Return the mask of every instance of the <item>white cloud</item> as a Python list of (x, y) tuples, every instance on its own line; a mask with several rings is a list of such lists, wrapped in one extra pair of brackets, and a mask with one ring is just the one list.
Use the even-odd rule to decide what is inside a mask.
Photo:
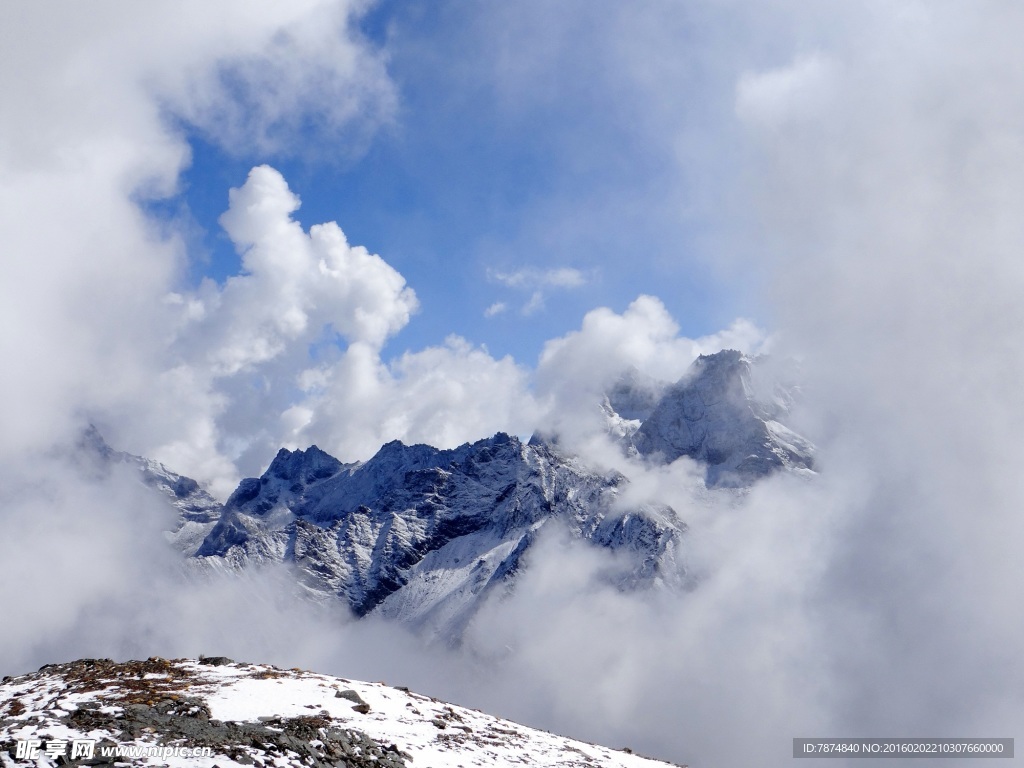
[[(590, 276), (578, 269), (565, 267), (544, 269), (533, 267), (526, 267), (513, 272), (488, 271), (489, 279), (512, 289), (529, 292), (530, 296), (520, 309), (521, 315), (530, 315), (544, 308), (546, 297), (551, 290), (570, 290), (582, 287), (592, 280)], [(505, 306), (503, 301), (493, 306)]]
[(186, 338), (185, 344), (190, 350), (213, 339), (210, 361), (215, 370), (231, 373), (279, 354), (285, 344), (301, 340), (309, 344), (328, 327), (350, 343), (362, 342), (378, 349), (386, 339), (405, 326), (418, 305), (414, 292), (406, 286), (404, 278), (378, 256), (361, 247), (350, 247), (342, 230), (333, 222), (312, 227), (307, 235), (290, 216), (300, 203), (279, 173), (266, 165), (253, 169), (244, 187), (231, 191), (231, 205), (220, 221), (242, 254), (243, 274), (229, 279), (206, 313), (195, 336)]
[(658, 379), (676, 381), (698, 355), (731, 348), (755, 354), (765, 340), (764, 333), (747, 320), (738, 320), (727, 331), (694, 340), (679, 336), (679, 327), (660, 300), (652, 296), (640, 296), (620, 315), (607, 308), (599, 308), (586, 313), (580, 330), (547, 342), (541, 355), (539, 370), (541, 376), (548, 369), (554, 370), (553, 379), (591, 380), (599, 387), (607, 386), (609, 379), (632, 365)]
[(788, 121), (804, 119), (819, 114), (830, 106), (837, 93), (838, 75), (834, 71), (835, 64), (821, 55), (800, 56), (788, 66), (766, 71), (743, 73), (739, 79), (736, 90), (736, 111), (741, 120), (757, 124), (763, 129), (781, 129)]
[(765, 334), (748, 320), (738, 319), (725, 331), (697, 339), (690, 339), (679, 335), (679, 327), (660, 300), (651, 296), (639, 296), (621, 315), (608, 308), (598, 308), (587, 313), (579, 330), (545, 343), (536, 372), (538, 395), (553, 399), (550, 428), (589, 434), (599, 425), (600, 416), (596, 406), (602, 393), (626, 370), (633, 367), (654, 378), (670, 382), (677, 381), (699, 355), (730, 348), (756, 354), (766, 342)]
[(505, 302), (495, 302), (486, 308), (483, 315), (488, 318), (496, 316), (505, 312), (509, 308)]
[(522, 315), (527, 316), (535, 313), (543, 308), (545, 304), (545, 295), (541, 290), (536, 290), (531, 295), (529, 300), (522, 306), (520, 311)]
[[(317, 2), (273, 3), (103, 3), (46, 7), (15, 1), (0, 8), (5, 66), (0, 76), (6, 102), (0, 121), (0, 239), (9, 255), (0, 289), (0, 353), (15, 376), (5, 377), (0, 398), (0, 415), (5, 426), (0, 459), (66, 437), (85, 418), (102, 418), (127, 447), (148, 451), (171, 439), (192, 440), (212, 431), (209, 414), (220, 406), (194, 371), (174, 372), (190, 362), (168, 358), (168, 344), (180, 322), (198, 323), (211, 291), (182, 305), (164, 300), (177, 287), (187, 259), (182, 241), (146, 220), (137, 199), (173, 193), (190, 154), (176, 121), (184, 118), (207, 128), (213, 140), (251, 142), (285, 138), (289, 128), (322, 119), (329, 128), (371, 130), (387, 111), (390, 89), (376, 53), (352, 37), (343, 23), (355, 6), (337, 2), (329, 9)], [(273, 353), (273, 346), (261, 351), (254, 342), (275, 343), (300, 316), (277, 320), (277, 330), (234, 349), (242, 356), (233, 365)], [(325, 87), (349, 106), (324, 112), (318, 96)], [(215, 106), (246, 113), (244, 124), (225, 121)], [(149, 427), (137, 426), (133, 417), (148, 411)], [(289, 88), (256, 88), (269, 78)], [(192, 406), (200, 406), (197, 425), (190, 423)], [(364, 103), (368, 119), (350, 107)]]
[(530, 289), (541, 287), (576, 288), (586, 284), (589, 280), (582, 271), (574, 268), (553, 268), (544, 270), (536, 268), (525, 268), (509, 273), (496, 271), (489, 273), (491, 279), (508, 287)]
[[(1012, 726), (1024, 712), (1019, 686), (1024, 667), (1003, 652), (1024, 642), (1024, 615), (1008, 586), (1020, 580), (1019, 558), (1007, 543), (1024, 535), (1019, 509), (1024, 406), (1018, 392), (1024, 363), (1013, 351), (1024, 346), (1024, 271), (1019, 255), (1024, 238), (1024, 142), (1018, 129), (1024, 119), (1024, 56), (1012, 30), (1024, 21), (1024, 8), (1009, 4), (910, 3), (909, 13), (890, 14), (880, 5), (847, 8), (845, 33), (831, 45), (826, 99), (777, 98), (771, 124), (741, 108), (759, 155), (750, 175), (778, 320), (781, 346), (804, 354), (807, 395), (823, 436), (823, 481), (840, 528), (830, 540), (822, 588), (832, 602), (816, 620), (823, 648), (830, 648), (831, 685), (843, 693), (832, 714), (847, 732), (903, 731), (949, 734)], [(766, 98), (775, 74), (749, 79)], [(994, 618), (982, 606), (1013, 604)]]
[[(182, 310), (169, 351), (178, 364), (160, 374), (155, 395), (165, 408), (140, 407), (133, 426), (150, 439), (170, 429), (171, 440), (153, 445), (150, 452), (184, 472), (215, 483), (219, 493), (229, 493), (237, 479), (236, 460), (248, 471), (255, 472), (275, 443), (283, 442), (282, 423), (293, 425), (296, 414), (294, 372), (310, 366), (310, 347), (323, 344), (328, 355), (343, 342), (376, 358), (385, 340), (405, 326), (417, 306), (415, 295), (398, 272), (363, 247), (349, 245), (342, 230), (334, 223), (313, 226), (307, 234), (291, 216), (300, 204), (279, 173), (266, 165), (253, 169), (244, 185), (230, 193), (230, 207), (220, 220), (242, 255), (243, 273), (228, 279), (222, 288), (207, 280), (194, 295), (176, 294), (170, 306)], [(182, 430), (180, 414), (167, 422), (165, 413), (185, 412), (188, 429)], [(307, 373), (302, 386), (312, 388), (311, 373)]]
[(301, 131), (313, 130), (321, 140), (330, 140), (339, 155), (348, 155), (363, 145), (374, 129), (391, 121), (396, 105), (396, 94), (386, 72), (384, 56), (360, 42), (350, 28), (352, 16), (364, 7), (358, 2), (312, 2), (305, 0), (282, 10), (268, 4), (224, 4), (215, 15), (233, 25), (226, 29), (216, 23), (208, 33), (199, 29), (201, 14), (182, 14), (179, 9), (165, 9), (176, 16), (195, 16), (189, 20), (163, 19), (177, 32), (179, 27), (193, 47), (200, 41), (218, 55), (211, 72), (209, 61), (187, 62), (179, 69), (162, 69), (154, 77), (155, 85), (172, 110), (230, 151), (239, 146), (255, 147), (264, 152), (302, 153), (311, 142), (295, 142), (294, 137)]
[(441, 346), (406, 353), (387, 365), (366, 345), (353, 345), (339, 362), (317, 370), (318, 385), (300, 405), (302, 417), (286, 441), (296, 445), (317, 444), (347, 460), (369, 458), (383, 443), (397, 438), (407, 442), (425, 442), (445, 449), (501, 431), (529, 435), (538, 421), (540, 409), (529, 389), (528, 372), (509, 357), (496, 360), (483, 348), (476, 347), (453, 335)]

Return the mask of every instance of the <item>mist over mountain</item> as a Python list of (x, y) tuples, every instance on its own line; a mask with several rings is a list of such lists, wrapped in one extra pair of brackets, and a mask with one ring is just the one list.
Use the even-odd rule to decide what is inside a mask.
[(448, 451), (391, 442), (367, 462), (354, 466), (333, 461), (315, 446), (306, 451), (280, 452), (263, 477), (245, 480), (227, 502), (221, 517), (194, 555), (205, 561), (215, 557), (237, 568), (272, 560), (293, 563), (304, 586), (311, 592), (344, 600), (358, 616), (372, 611), (414, 623), (455, 638), (472, 615), (477, 600), (512, 579), (541, 528), (550, 524), (565, 526), (574, 536), (614, 550), (627, 551), (635, 560), (630, 581), (672, 580), (674, 571), (671, 562), (683, 526), (669, 507), (646, 507), (620, 512), (611, 511), (623, 476), (598, 474), (540, 444), (527, 444), (502, 434)]
[[(240, 571), (285, 564), (306, 597), (315, 601), (338, 600), (359, 617), (370, 614), (404, 623), (423, 636), (457, 646), (484, 601), (510, 591), (523, 564), (534, 559), (533, 545), (548, 528), (615, 556), (618, 568), (608, 582), (619, 590), (680, 589), (688, 582), (684, 553), (687, 523), (669, 504), (632, 501), (622, 495), (631, 482), (621, 471), (596, 468), (553, 441), (536, 437), (528, 442), (503, 433), (449, 450), (392, 441), (367, 461), (345, 464), (313, 445), (305, 450), (281, 449), (261, 477), (244, 479), (222, 506), (192, 481), (155, 462), (111, 449), (93, 427), (80, 441), (80, 450), (103, 463), (133, 466), (144, 483), (170, 501), (179, 516), (167, 536), (196, 572)], [(704, 468), (708, 488), (744, 488), (780, 470), (809, 472), (811, 445), (781, 424), (792, 402), (792, 390), (778, 385), (758, 392), (751, 369), (758, 363), (732, 350), (700, 357), (680, 381), (670, 387), (627, 370), (604, 399), (605, 410), (613, 402), (640, 425), (618, 443), (624, 456), (635, 455), (656, 466), (685, 456)], [(626, 420), (613, 410), (608, 418)]]

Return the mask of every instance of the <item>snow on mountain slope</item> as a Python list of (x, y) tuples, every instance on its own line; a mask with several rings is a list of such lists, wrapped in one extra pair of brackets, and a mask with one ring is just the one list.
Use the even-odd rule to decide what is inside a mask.
[(669, 508), (644, 507), (624, 513), (611, 511), (624, 477), (597, 473), (543, 443), (525, 444), (516, 437), (502, 434), (450, 450), (391, 442), (364, 464), (342, 464), (314, 446), (306, 451), (281, 451), (262, 477), (244, 480), (226, 503), (220, 519), (194, 554), (198, 559), (237, 568), (265, 562), (292, 563), (303, 585), (315, 595), (342, 597), (359, 616), (374, 610), (385, 616), (399, 618), (429, 633), (456, 639), (486, 592), (513, 577), (541, 529), (552, 524), (565, 527), (573, 536), (628, 554), (633, 558), (632, 584), (674, 577), (674, 551), (684, 527)]
[(792, 388), (773, 380), (759, 369), (762, 359), (751, 359), (734, 350), (724, 350), (712, 355), (702, 355), (682, 379), (667, 389), (654, 409), (632, 436), (631, 445), (640, 455), (669, 463), (683, 455), (707, 464), (707, 482), (709, 486), (743, 486), (780, 469), (809, 472), (813, 465), (813, 445), (780, 422), (791, 410)]
[(616, 768), (656, 768), (667, 763), (550, 734), (381, 683), (366, 683), (302, 671), (230, 662), (225, 658), (167, 660), (156, 658), (122, 663), (91, 659), (46, 666), (33, 674), (4, 678), (0, 686), (0, 766), (54, 766), (66, 763), (74, 748), (81, 750), (75, 762), (208, 768), (234, 766), (345, 766), (349, 768), (464, 767), (582, 766)]
[[(392, 441), (365, 463), (344, 464), (315, 446), (295, 451), (281, 449), (261, 478), (245, 478), (224, 505), (220, 505), (193, 482), (152, 461), (111, 450), (92, 429), (81, 442), (102, 469), (116, 462), (135, 466), (142, 481), (168, 498), (180, 514), (168, 537), (196, 571), (238, 570), (281, 562), (292, 570), (301, 589), (314, 600), (343, 600), (358, 616), (374, 613), (406, 623), (424, 635), (456, 643), (486, 596), (511, 586), (526, 555), (546, 529), (559, 529), (578, 539), (624, 554), (630, 566), (615, 585), (623, 589), (682, 580), (678, 552), (686, 526), (670, 507), (646, 505), (623, 511), (616, 502), (628, 480), (620, 474), (594, 471), (553, 443), (536, 438), (527, 444), (503, 433), (449, 450)], [(767, 374), (765, 361), (728, 350), (699, 358), (687, 375), (671, 387), (630, 370), (614, 385), (603, 403), (611, 430), (631, 450), (655, 463), (688, 456), (707, 465), (707, 486), (745, 486), (779, 469), (810, 472), (813, 446), (783, 423), (793, 400), (793, 387)]]

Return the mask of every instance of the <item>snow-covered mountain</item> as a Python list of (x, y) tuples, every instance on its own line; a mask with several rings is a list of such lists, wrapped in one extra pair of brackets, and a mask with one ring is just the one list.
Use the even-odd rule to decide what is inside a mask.
[[(621, 491), (630, 481), (620, 473), (595, 470), (550, 441), (535, 438), (528, 443), (503, 433), (449, 450), (391, 441), (366, 463), (345, 464), (315, 446), (304, 450), (281, 450), (261, 477), (245, 479), (222, 506), (194, 483), (155, 462), (110, 449), (95, 430), (88, 431), (82, 444), (101, 466), (119, 463), (135, 467), (144, 483), (162, 493), (178, 510), (178, 521), (166, 536), (197, 570), (239, 570), (272, 563), (291, 567), (304, 593), (317, 600), (340, 600), (359, 616), (373, 613), (405, 622), (426, 635), (456, 643), (487, 595), (509, 588), (542, 530), (558, 529), (572, 537), (624, 555), (630, 566), (616, 585), (625, 589), (680, 581), (685, 524), (669, 506), (621, 507)], [(778, 470), (810, 472), (813, 446), (783, 424), (794, 398), (794, 386), (769, 375), (764, 360), (729, 350), (699, 358), (685, 376), (672, 386), (630, 370), (612, 387), (602, 406), (624, 449), (657, 464), (688, 456), (706, 465), (708, 487), (744, 486)]]
[(0, 686), (0, 766), (52, 766), (74, 764), (154, 765), (207, 768), (215, 766), (346, 766), (350, 768), (385, 768), (466, 766), (519, 767), (596, 766), (608, 768), (656, 768), (667, 763), (550, 734), (399, 688), (262, 665), (236, 663), (224, 658), (166, 660), (154, 657), (147, 660), (117, 663), (107, 659), (88, 659), (45, 666), (36, 673), (4, 678)]
[(771, 373), (764, 358), (750, 358), (734, 350), (725, 350), (712, 355), (701, 356), (678, 382), (664, 391), (656, 406), (629, 438), (633, 448), (638, 454), (660, 462), (670, 462), (684, 455), (705, 463), (708, 486), (745, 486), (778, 470), (809, 471), (813, 465), (813, 445), (784, 424), (793, 402), (795, 388)]
[(574, 536), (629, 555), (634, 566), (624, 586), (673, 578), (675, 550), (685, 527), (670, 508), (649, 506), (625, 511), (612, 511), (624, 476), (596, 472), (540, 441), (525, 443), (515, 437), (502, 434), (450, 450), (391, 442), (364, 464), (343, 464), (315, 446), (305, 451), (281, 450), (262, 477), (243, 480), (201, 545), (191, 555), (213, 566), (223, 564), (237, 568), (265, 562), (291, 563), (305, 588), (317, 596), (339, 596), (360, 616), (375, 611), (382, 616), (399, 618), (427, 632), (455, 639), (489, 590), (508, 584), (543, 527), (560, 526)]

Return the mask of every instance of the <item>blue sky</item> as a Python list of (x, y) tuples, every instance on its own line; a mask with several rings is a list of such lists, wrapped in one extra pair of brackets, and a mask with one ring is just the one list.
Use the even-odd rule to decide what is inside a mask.
[[(179, 14), (172, 3), (126, 6), (111, 0), (90, 16), (69, 6), (60, 20), (21, 8), (8, 21), (10, 120), (3, 125), (11, 212), (4, 236), (18, 254), (9, 284), (24, 286), (7, 298), (7, 355), (30, 374), (14, 383), (12, 399), (39, 403), (11, 414), (18, 441), (61, 439), (85, 421), (100, 425), (115, 445), (156, 458), (227, 493), (240, 476), (259, 472), (280, 447), (317, 444), (347, 460), (364, 459), (392, 438), (449, 447), (501, 431), (527, 436), (581, 403), (599, 403), (601, 389), (630, 365), (674, 381), (699, 354), (730, 345), (752, 350), (776, 327), (779, 305), (770, 295), (771, 244), (758, 233), (765, 196), (755, 183), (764, 115), (783, 115), (803, 97), (807, 75), (793, 63), (827, 41), (835, 21), (783, 5), (763, 14), (758, 4), (541, 2), (506, 4), (358, 2), (233, 3)], [(739, 87), (747, 78), (779, 70), (792, 87), (757, 86), (745, 119), (737, 110)]]
[[(708, 167), (689, 169), (676, 157), (675, 136), (642, 110), (654, 111), (626, 74), (607, 71), (621, 64), (599, 50), (613, 33), (602, 13), (583, 13), (595, 29), (581, 40), (545, 41), (538, 68), (524, 75), (501, 59), (525, 45), (520, 55), (529, 56), (535, 26), (520, 19), (520, 29), (499, 30), (483, 5), (380, 3), (357, 22), (360, 32), (387, 55), (387, 72), (397, 89), (397, 109), (391, 122), (356, 140), (306, 129), (276, 152), (254, 151), (242, 145), (223, 146), (186, 125), (194, 159), (183, 175), (181, 198), (197, 224), (191, 278), (207, 275), (222, 282), (239, 268), (238, 256), (216, 221), (226, 208), (228, 188), (240, 186), (251, 166), (267, 161), (280, 171), (303, 202), (295, 217), (306, 226), (336, 220), (352, 242), (379, 254), (405, 277), (420, 299), (420, 313), (388, 345), (391, 353), (438, 344), (451, 332), (532, 366), (544, 342), (577, 327), (586, 311), (604, 305), (620, 312), (641, 293), (659, 296), (689, 336), (718, 331), (738, 316), (757, 316), (748, 273), (715, 271), (715, 245), (701, 239), (718, 222), (692, 212), (707, 199), (696, 186)], [(561, 268), (579, 270), (583, 285), (545, 290), (544, 305), (523, 313), (532, 291), (504, 286), (495, 275)], [(707, 83), (690, 91), (677, 90), (658, 108), (684, 124), (699, 125), (731, 99), (728, 91), (700, 102)], [(728, 124), (702, 161), (723, 175), (732, 174)], [(643, 55), (671, 60), (681, 53), (657, 38)], [(508, 310), (485, 319), (485, 310), (500, 301)], [(541, 80), (543, 88), (514, 81), (523, 76)], [(686, 24), (671, 45), (686, 46)], [(160, 203), (174, 211), (179, 199)]]
[(391, 438), (450, 446), (502, 430), (526, 436), (581, 404), (591, 409), (610, 380), (630, 365), (662, 378), (678, 379), (695, 355), (728, 345), (759, 349), (763, 331), (791, 352), (836, 371), (832, 349), (876, 350), (889, 332), (945, 310), (906, 315), (907, 301), (922, 285), (873, 298), (915, 272), (947, 276), (927, 261), (971, 232), (1002, 233), (1007, 225), (963, 228), (931, 242), (979, 204), (944, 203), (1003, 163), (984, 154), (1013, 140), (975, 144), (1015, 119), (999, 47), (977, 61), (966, 54), (994, 36), (977, 17), (951, 5), (935, 12), (916, 4), (893, 16), (876, 4), (773, 2), (643, 2), (406, 3), (302, 0), (286, 5), (237, 3), (181, 14), (169, 3), (126, 6), (112, 0), (90, 15), (69, 5), (59, 20), (23, 4), (7, 21), (5, 86), (11, 96), (1, 132), (7, 218), (1, 234), (13, 254), (4, 299), (4, 355), (26, 374), (11, 381), (10, 445), (48, 444), (93, 421), (120, 447), (153, 456), (228, 493), (240, 475), (258, 473), (280, 447), (318, 444), (345, 459), (366, 458)]

